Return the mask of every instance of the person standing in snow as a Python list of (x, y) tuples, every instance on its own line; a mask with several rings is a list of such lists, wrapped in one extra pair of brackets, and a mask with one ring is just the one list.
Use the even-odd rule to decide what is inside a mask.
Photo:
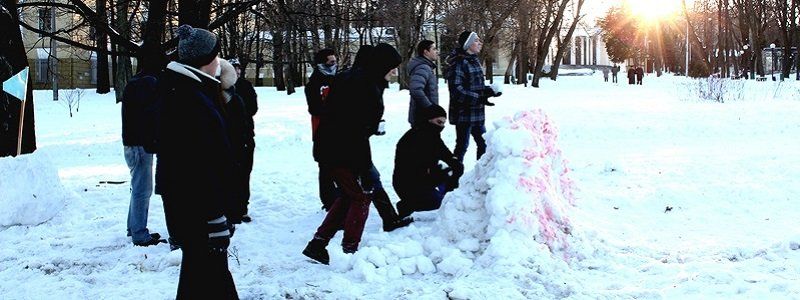
[(449, 109), (450, 123), (456, 126), (456, 138), (455, 155), (461, 163), (467, 151), (470, 134), (474, 139), (477, 145), (477, 156), (478, 160), (485, 153), (486, 145), (483, 135), (486, 131), (485, 124), (485, 106), (491, 106), (495, 104), (488, 101), (488, 97), (499, 97), (501, 93), (493, 91), (490, 87), (485, 85), (483, 70), (477, 55), (481, 50), (483, 44), (475, 32), (465, 31), (459, 35), (457, 46), (447, 59), (448, 65), (448, 86), (450, 97)]
[[(248, 212), (249, 200), (251, 195), (250, 190), (250, 176), (252, 171), (255, 146), (254, 134), (254, 116), (258, 110), (257, 95), (253, 86), (249, 81), (244, 78), (244, 74), (239, 60), (234, 58), (228, 61), (235, 72), (236, 73), (228, 76), (235, 75), (235, 83), (231, 89), (229, 83), (222, 86), (223, 90), (227, 90), (230, 95), (235, 94), (233, 105), (243, 108), (239, 116), (243, 119), (240, 123), (244, 126), (241, 132), (243, 140), (241, 145), (242, 153), (240, 161), (240, 172), (239, 191), (241, 191), (239, 197), (242, 202), (242, 214), (241, 221), (246, 223), (252, 221), (252, 219)], [(227, 103), (231, 103), (230, 101), (231, 97), (226, 96)], [(226, 69), (230, 72), (228, 68), (222, 68), (224, 77)]]
[(159, 79), (158, 149), (158, 156), (156, 172), (156, 192), (162, 196), (168, 228), (171, 237), (176, 237), (183, 252), (177, 294), (177, 299), (238, 299), (235, 285), (228, 267), (227, 251), (234, 228), (230, 220), (242, 217), (231, 196), (234, 192), (233, 183), (235, 164), (222, 105), (221, 84), (215, 77), (219, 68), (218, 53), (221, 45), (216, 35), (206, 30), (183, 25), (178, 30), (178, 60), (169, 63)]
[(642, 85), (642, 83), (644, 75), (644, 70), (642, 66), (637, 66), (636, 70), (635, 68), (636, 80), (636, 84), (638, 85)]
[(607, 68), (602, 68), (601, 70), (603, 75), (604, 81), (604, 82), (608, 82), (609, 76), (609, 69)]
[(335, 201), (311, 240), (302, 253), (308, 257), (324, 264), (329, 264), (329, 257), (326, 248), (330, 240), (340, 228), (344, 226), (344, 236), (342, 242), (342, 248), (345, 253), (353, 253), (357, 251), (368, 214), (370, 203), (375, 196), (372, 190), (361, 185), (358, 179), (370, 175), (365, 175), (372, 167), (371, 152), (369, 138), (378, 131), (378, 126), (384, 111), (382, 97), (390, 77), (395, 74), (397, 68), (402, 61), (399, 53), (391, 45), (380, 43), (372, 50), (366, 63), (361, 67), (353, 68), (336, 76), (332, 85), (331, 92), (326, 102), (326, 116), (320, 120), (314, 152), (320, 163), (330, 167), (334, 180), (341, 190), (343, 195)]
[(154, 120), (150, 118), (148, 112), (156, 102), (156, 88), (157, 82), (156, 73), (157, 67), (144, 69), (129, 80), (125, 88), (121, 99), (122, 127), (122, 140), (124, 148), (124, 155), (131, 177), (131, 183), (130, 190), (131, 194), (127, 222), (127, 235), (131, 237), (133, 244), (137, 246), (145, 246), (156, 245), (163, 241), (159, 233), (150, 233), (147, 227), (149, 204), (153, 189), (153, 154), (148, 152), (145, 148), (153, 139), (154, 127)]
[(242, 96), (236, 88), (237, 76), (236, 68), (226, 60), (219, 59), (220, 74), (217, 78), (220, 82), (221, 93), (223, 101), (221, 107), (232, 152), (234, 165), (235, 166), (233, 176), (230, 180), (233, 188), (231, 197), (234, 204), (233, 216), (227, 219), (229, 223), (236, 224), (241, 224), (247, 214), (247, 209), (249, 194), (249, 174), (252, 167), (252, 141), (253, 137), (249, 114)]
[(620, 71), (620, 67), (615, 64), (611, 69), (612, 77), (612, 82), (614, 83), (618, 83), (618, 74)]
[[(396, 204), (400, 217), (406, 217), (417, 211), (424, 211), (438, 209), (446, 193), (457, 187), (458, 181), (464, 170), (463, 166), (450, 151), (441, 139), (440, 134), (446, 123), (446, 113), (443, 108), (434, 104), (422, 109), (414, 126), (404, 134), (397, 144), (393, 177), (393, 185), (401, 200)], [(439, 165), (438, 161), (443, 161), (448, 164), (450, 170), (443, 170)], [(448, 174), (451, 169), (453, 174)]]
[(628, 69), (627, 73), (628, 81), (629, 85), (634, 85), (636, 81), (636, 70), (634, 66), (632, 66)]
[[(337, 60), (335, 53), (332, 49), (323, 49), (314, 54), (314, 64), (313, 71), (304, 89), (305, 94), (308, 106), (308, 111), (311, 115), (312, 133), (312, 141), (316, 142), (317, 138), (317, 130), (321, 118), (324, 113), (324, 103), (330, 90), (330, 86), (337, 71)], [(318, 175), (319, 187), (319, 194), (323, 209), (329, 210), (336, 198), (338, 194), (335, 184), (328, 168), (325, 167), (315, 156), (314, 158), (318, 163), (319, 171)]]
[(410, 102), (408, 118), (408, 122), (412, 127), (415, 123), (415, 117), (425, 108), (438, 103), (438, 81), (434, 71), (437, 67), (435, 61), (439, 58), (438, 50), (434, 42), (429, 40), (423, 40), (418, 43), (416, 50), (417, 56), (411, 59), (408, 65)]

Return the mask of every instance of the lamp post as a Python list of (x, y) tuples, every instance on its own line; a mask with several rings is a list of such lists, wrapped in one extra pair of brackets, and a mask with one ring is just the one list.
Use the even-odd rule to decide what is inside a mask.
[(776, 63), (775, 62), (776, 58), (775, 57), (775, 51), (776, 45), (773, 43), (769, 45), (772, 53), (772, 62), (771, 75), (772, 81), (776, 81), (776, 79), (774, 73)]

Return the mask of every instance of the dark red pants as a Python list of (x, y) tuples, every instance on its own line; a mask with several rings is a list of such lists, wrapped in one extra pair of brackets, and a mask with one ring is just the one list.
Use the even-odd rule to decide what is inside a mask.
[(344, 235), (342, 245), (345, 250), (354, 251), (358, 249), (368, 215), (372, 195), (365, 193), (357, 180), (359, 176), (358, 172), (347, 168), (331, 168), (331, 174), (336, 184), (341, 189), (342, 195), (333, 204), (322, 223), (315, 234), (315, 238), (328, 241), (334, 236), (337, 231), (343, 227), (344, 231)]

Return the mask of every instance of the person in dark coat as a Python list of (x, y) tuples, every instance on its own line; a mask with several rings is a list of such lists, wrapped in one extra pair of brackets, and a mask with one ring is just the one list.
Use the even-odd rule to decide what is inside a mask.
[(390, 78), (403, 59), (391, 45), (380, 43), (372, 50), (367, 63), (362, 67), (357, 67), (344, 72), (335, 77), (325, 108), (325, 115), (321, 120), (315, 145), (315, 154), (319, 162), (331, 167), (331, 172), (336, 183), (342, 191), (342, 196), (335, 201), (313, 238), (303, 250), (303, 254), (323, 264), (328, 264), (329, 258), (325, 248), (338, 229), (344, 226), (344, 236), (342, 240), (342, 248), (345, 253), (354, 253), (358, 248), (369, 210), (370, 203), (374, 197), (371, 189), (362, 187), (357, 180), (373, 168), (369, 138), (376, 133), (384, 111), (382, 96)]
[(253, 119), (258, 111), (258, 95), (252, 83), (244, 78), (244, 71), (239, 60), (234, 58), (229, 61), (236, 71), (236, 82), (234, 85), (234, 92), (241, 100), (244, 105), (244, 152), (241, 163), (242, 185), (242, 193), (243, 209), (242, 222), (246, 223), (253, 220), (248, 212), (248, 208), (250, 205), (250, 175), (253, 171), (253, 158), (256, 148), (256, 139), (255, 122)]
[[(441, 139), (440, 134), (446, 124), (446, 114), (443, 108), (437, 105), (432, 105), (423, 109), (418, 116), (419, 118), (413, 127), (403, 135), (396, 147), (395, 166), (393, 177), (393, 185), (401, 200), (397, 204), (399, 215), (405, 217), (416, 211), (425, 211), (438, 209), (446, 193), (452, 190), (457, 186), (458, 180), (463, 173), (463, 166), (450, 151)], [(452, 175), (440, 168), (439, 161), (444, 161), (452, 171)]]
[(221, 46), (216, 35), (206, 30), (193, 28), (187, 24), (178, 28), (178, 60), (169, 63), (158, 81), (159, 104), (157, 128), (158, 148), (156, 174), (156, 193), (162, 196), (169, 234), (178, 240), (183, 253), (177, 295), (177, 299), (238, 299), (234, 282), (228, 269), (227, 250), (236, 220), (242, 216), (231, 196), (234, 192), (232, 179), (235, 175), (234, 155), (228, 134), (225, 115), (222, 109), (221, 83), (214, 77), (219, 67), (218, 53)]
[(252, 168), (252, 143), (253, 138), (250, 117), (243, 97), (236, 89), (237, 75), (236, 68), (226, 60), (219, 59), (220, 76), (216, 78), (220, 81), (221, 95), (223, 100), (221, 108), (225, 122), (233, 157), (234, 167), (233, 177), (230, 178), (233, 189), (231, 199), (235, 205), (234, 213), (239, 217), (229, 219), (229, 223), (238, 224), (242, 223), (247, 215), (247, 209), (250, 192), (249, 187), (250, 172)]
[(612, 78), (612, 82), (614, 83), (618, 83), (618, 74), (620, 71), (620, 67), (616, 65), (614, 65), (611, 69)]
[(153, 189), (153, 154), (148, 152), (145, 146), (152, 141), (155, 130), (155, 122), (147, 112), (156, 104), (156, 96), (157, 74), (150, 69), (145, 69), (130, 79), (123, 92), (121, 109), (122, 117), (122, 140), (124, 148), (124, 156), (131, 175), (131, 183), (130, 190), (131, 194), (127, 222), (127, 235), (131, 237), (133, 244), (137, 246), (145, 246), (156, 245), (163, 241), (158, 233), (150, 233), (147, 227), (149, 204)]
[(642, 83), (644, 75), (644, 70), (642, 66), (638, 66), (635, 71), (636, 73), (636, 84), (641, 85), (642, 85)]
[(417, 56), (411, 59), (407, 67), (409, 78), (409, 84), (410, 102), (408, 118), (409, 125), (415, 125), (415, 117), (423, 109), (427, 107), (438, 103), (438, 80), (434, 71), (437, 67), (435, 62), (438, 58), (438, 50), (434, 42), (429, 40), (423, 40), (417, 44)]
[(459, 161), (463, 162), (464, 155), (466, 154), (471, 134), (477, 145), (477, 156), (478, 160), (485, 153), (486, 145), (483, 135), (486, 131), (485, 124), (485, 106), (493, 106), (494, 104), (488, 101), (488, 97), (496, 97), (502, 95), (485, 85), (483, 70), (477, 55), (481, 50), (483, 44), (475, 32), (465, 31), (459, 35), (457, 47), (450, 55), (447, 60), (448, 64), (448, 86), (450, 97), (449, 109), (450, 123), (456, 126), (456, 144), (454, 152)]
[(627, 72), (628, 81), (629, 85), (632, 85), (636, 83), (636, 70), (633, 66), (629, 68)]
[[(308, 111), (311, 115), (312, 135), (312, 139), (316, 144), (317, 136), (317, 130), (323, 113), (324, 103), (330, 90), (330, 86), (337, 71), (337, 60), (333, 49), (322, 49), (315, 54), (314, 59), (314, 69), (304, 90), (308, 106)], [(319, 172), (318, 171), (319, 190), (319, 196), (324, 210), (328, 211), (339, 194), (329, 170), (320, 162), (315, 155), (314, 159), (318, 162)]]

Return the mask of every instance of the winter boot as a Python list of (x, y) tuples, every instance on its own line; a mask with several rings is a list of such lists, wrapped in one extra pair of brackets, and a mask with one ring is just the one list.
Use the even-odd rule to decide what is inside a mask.
[(134, 242), (132, 243), (136, 246), (146, 247), (154, 245), (158, 245), (160, 243), (166, 243), (167, 241), (161, 238), (160, 234), (156, 233), (151, 233), (150, 235), (150, 239), (146, 241), (138, 242)]
[(406, 218), (398, 219), (396, 220), (388, 223), (384, 223), (383, 228), (384, 232), (390, 232), (396, 229), (400, 228), (405, 227), (411, 224), (414, 220), (412, 217), (404, 217)]
[(306, 256), (320, 263), (327, 265), (329, 264), (329, 254), (325, 248), (328, 243), (328, 241), (314, 237), (308, 244), (302, 253)]
[(252, 221), (252, 219), (248, 214), (244, 214), (242, 217), (241, 221), (245, 223), (248, 223)]
[(355, 253), (358, 249), (358, 245), (353, 243), (347, 243), (343, 242), (342, 245), (342, 249), (345, 254), (351, 254)]

